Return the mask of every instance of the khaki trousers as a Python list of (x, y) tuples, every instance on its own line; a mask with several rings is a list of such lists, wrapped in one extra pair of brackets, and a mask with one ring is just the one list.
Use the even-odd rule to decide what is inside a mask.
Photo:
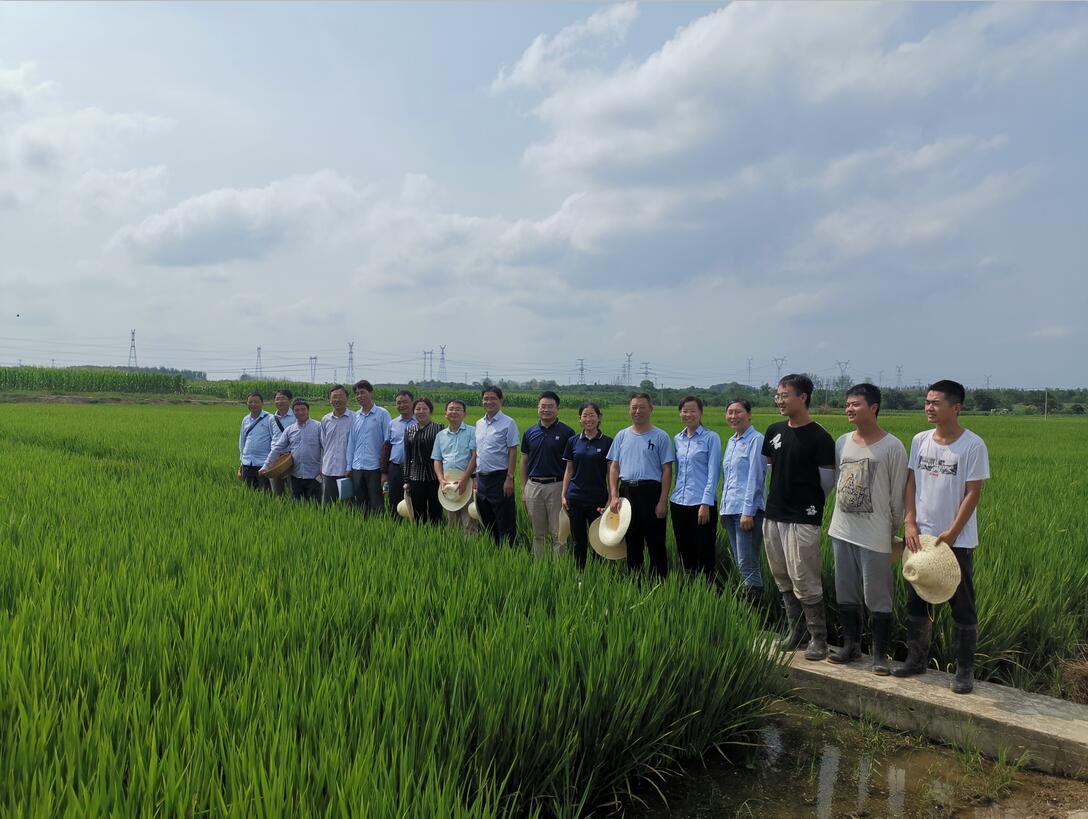
[(532, 527), (532, 545), (534, 554), (539, 557), (545, 553), (549, 539), (554, 554), (563, 554), (566, 544), (559, 542), (559, 525), (561, 509), (561, 499), (562, 481), (557, 481), (550, 483), (535, 483), (531, 479), (526, 482), (522, 496)]
[(478, 530), (478, 525), (476, 521), (471, 518), (468, 512), (468, 504), (461, 509), (456, 511), (446, 510), (447, 522), (450, 528), (461, 531), (467, 534), (475, 534)]
[(770, 568), (778, 590), (783, 593), (792, 591), (802, 604), (815, 604), (823, 599), (822, 578), (822, 563), (820, 547), (821, 527), (816, 525), (765, 520), (763, 529), (765, 550)]

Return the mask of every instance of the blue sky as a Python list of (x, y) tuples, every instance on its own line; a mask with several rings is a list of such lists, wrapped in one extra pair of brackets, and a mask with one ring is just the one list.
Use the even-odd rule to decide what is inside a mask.
[(1088, 8), (1082, 5), (728, 4), (10, 4), (0, 6), (0, 363), (125, 363), (133, 327), (141, 364), (199, 368), (221, 378), (252, 368), (259, 344), (266, 374), (305, 377), (316, 354), (321, 378), (345, 377), (347, 343), (354, 340), (356, 374), (385, 382), (420, 378), (423, 350), (446, 345), (448, 376), (574, 379), (580, 357), (590, 379), (613, 381), (629, 352), (667, 387), (736, 380), (773, 381), (777, 355), (789, 370), (867, 378), (889, 385), (954, 377), (967, 385), (1083, 386), (1088, 297), (1084, 78), (1088, 73)]

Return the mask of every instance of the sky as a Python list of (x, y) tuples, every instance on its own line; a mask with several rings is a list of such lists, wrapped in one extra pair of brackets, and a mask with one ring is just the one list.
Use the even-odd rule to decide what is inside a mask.
[(634, 383), (647, 374), (659, 387), (774, 381), (780, 370), (906, 386), (951, 377), (969, 386), (1085, 386), (1088, 298), (1088, 97), (1088, 4), (929, 4), (125, 3), (0, 3), (0, 365), (127, 364), (133, 328), (139, 365), (206, 370), (213, 379), (253, 373), (259, 346), (264, 376), (308, 380), (346, 380), (349, 342), (356, 377), (389, 384), (410, 381), (441, 373), (443, 344), (449, 380), (500, 378), (614, 383), (630, 353)]

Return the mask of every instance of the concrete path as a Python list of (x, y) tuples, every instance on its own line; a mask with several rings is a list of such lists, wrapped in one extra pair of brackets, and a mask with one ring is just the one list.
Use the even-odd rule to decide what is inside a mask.
[(932, 670), (911, 678), (880, 677), (870, 673), (868, 656), (846, 665), (807, 661), (796, 651), (788, 673), (788, 686), (798, 698), (836, 712), (875, 719), (892, 728), (922, 734), (934, 740), (977, 748), (981, 753), (996, 758), (1003, 750), (1010, 762), (1027, 752), (1026, 767), (1063, 776), (1088, 780), (1088, 706), (979, 681), (971, 695), (957, 695), (948, 690), (953, 675)]

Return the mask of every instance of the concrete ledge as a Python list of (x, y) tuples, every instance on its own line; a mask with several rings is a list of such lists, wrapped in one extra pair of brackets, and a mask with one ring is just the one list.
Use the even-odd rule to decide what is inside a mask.
[(953, 675), (931, 670), (922, 675), (903, 679), (872, 675), (869, 656), (846, 665), (807, 661), (796, 651), (787, 673), (792, 694), (817, 706), (856, 717), (867, 716), (893, 728), (919, 733), (937, 741), (968, 745), (993, 758), (1004, 750), (1011, 760), (1027, 752), (1027, 767), (1057, 775), (1088, 780), (1088, 706), (979, 681), (971, 695), (955, 695), (948, 689)]

